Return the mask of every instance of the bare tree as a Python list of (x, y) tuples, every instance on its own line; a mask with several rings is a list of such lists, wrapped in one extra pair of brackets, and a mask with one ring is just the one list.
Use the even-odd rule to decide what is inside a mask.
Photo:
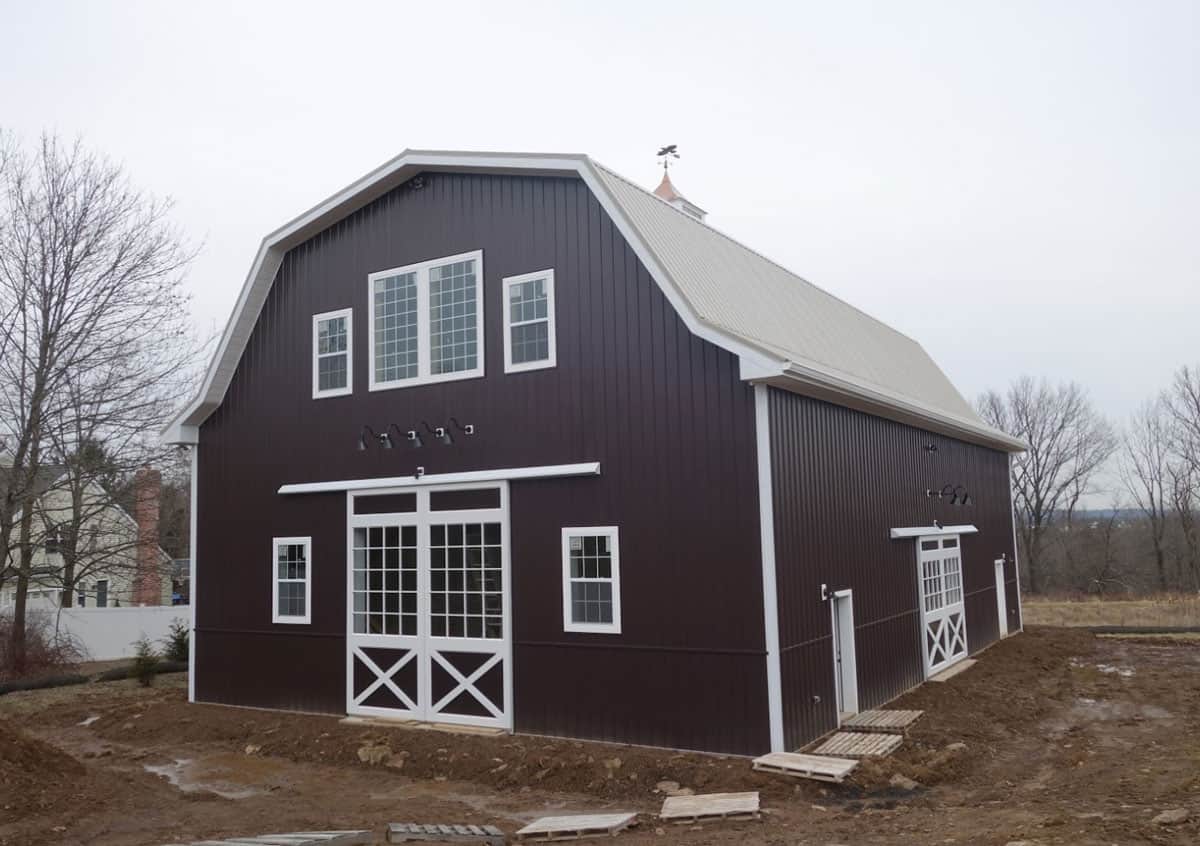
[(18, 671), (24, 660), (25, 606), (31, 571), (37, 478), (45, 464), (77, 451), (85, 439), (145, 444), (163, 421), (188, 356), (179, 351), (192, 347), (187, 325), (187, 300), (181, 282), (192, 255), (168, 219), (172, 204), (135, 190), (119, 166), (86, 151), (80, 143), (66, 144), (45, 135), (32, 154), (11, 148), (0, 183), (0, 426), (12, 452), (12, 480), (0, 501), (0, 561), (11, 562), (16, 582), (11, 649)]
[(980, 414), (992, 425), (1025, 441), (1029, 449), (1013, 459), (1013, 483), (1018, 533), (1029, 591), (1037, 593), (1042, 590), (1042, 569), (1047, 530), (1060, 518), (1068, 521), (1099, 469), (1115, 451), (1117, 441), (1110, 425), (1094, 407), (1083, 388), (1074, 382), (1053, 387), (1024, 376), (1014, 382), (1004, 395), (991, 390), (978, 400)]
[(1123, 439), (1124, 451), (1120, 467), (1122, 482), (1136, 505), (1144, 514), (1148, 522), (1155, 561), (1159, 589), (1165, 592), (1168, 588), (1166, 565), (1166, 533), (1171, 494), (1168, 468), (1170, 460), (1171, 430), (1163, 400), (1159, 398), (1145, 404), (1133, 414)]
[(1200, 592), (1200, 518), (1197, 513), (1200, 508), (1200, 472), (1185, 461), (1176, 461), (1168, 466), (1169, 490), (1174, 518), (1178, 528), (1179, 538), (1175, 553), (1177, 577), (1182, 585), (1184, 570), (1188, 573), (1187, 580), (1191, 589)]

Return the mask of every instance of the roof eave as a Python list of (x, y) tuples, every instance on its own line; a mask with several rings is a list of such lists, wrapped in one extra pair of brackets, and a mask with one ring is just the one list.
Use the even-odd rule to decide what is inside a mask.
[(1010, 453), (1024, 452), (1029, 447), (1024, 442), (980, 422), (950, 415), (913, 400), (834, 375), (817, 367), (788, 361), (777, 374), (754, 379), (791, 392), (802, 394), (967, 442)]

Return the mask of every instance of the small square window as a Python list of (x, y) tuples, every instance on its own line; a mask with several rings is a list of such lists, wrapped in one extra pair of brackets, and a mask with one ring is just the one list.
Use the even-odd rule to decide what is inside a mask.
[(618, 527), (589, 527), (585, 528), (566, 528), (562, 529), (563, 599), (564, 631), (619, 634), (621, 630)]

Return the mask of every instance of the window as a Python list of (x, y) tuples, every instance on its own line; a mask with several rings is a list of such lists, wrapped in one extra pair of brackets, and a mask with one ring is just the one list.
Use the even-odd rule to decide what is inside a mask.
[(45, 553), (50, 554), (57, 554), (61, 552), (62, 539), (61, 526), (50, 524), (47, 528), (45, 536), (44, 547)]
[(563, 528), (562, 535), (564, 630), (569, 631), (605, 633), (621, 633), (620, 608), (618, 527), (593, 527), (589, 528)]
[(369, 353), (371, 390), (483, 376), (482, 251), (476, 251), (371, 274), (368, 278), (370, 336)]
[(505, 278), (503, 282), (505, 373), (555, 367), (556, 353), (554, 291), (554, 270), (545, 270), (540, 272)]
[(274, 580), (273, 603), (273, 622), (306, 624), (310, 622), (311, 577), (310, 566), (311, 537), (287, 537), (273, 539), (273, 564)]
[(86, 600), (87, 596), (85, 588), (82, 584), (78, 587), (77, 596), (77, 607), (86, 607)]
[(961, 563), (958, 537), (920, 540), (920, 548), (921, 586), (924, 608), (927, 613), (962, 603), (963, 599)]
[(98, 580), (95, 584), (96, 600), (95, 604), (97, 608), (103, 608), (108, 606), (108, 580)]
[(352, 309), (336, 311), (313, 315), (313, 398), (352, 394), (353, 386), (352, 361)]

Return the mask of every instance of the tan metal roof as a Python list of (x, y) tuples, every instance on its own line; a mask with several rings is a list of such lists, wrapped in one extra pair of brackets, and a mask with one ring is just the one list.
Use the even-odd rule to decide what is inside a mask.
[(978, 416), (920, 344), (711, 227), (682, 212), (613, 171), (594, 162), (602, 180), (702, 321), (753, 342), (793, 362), (809, 363), (876, 387), (882, 392), (908, 397), (932, 409), (980, 424)]

